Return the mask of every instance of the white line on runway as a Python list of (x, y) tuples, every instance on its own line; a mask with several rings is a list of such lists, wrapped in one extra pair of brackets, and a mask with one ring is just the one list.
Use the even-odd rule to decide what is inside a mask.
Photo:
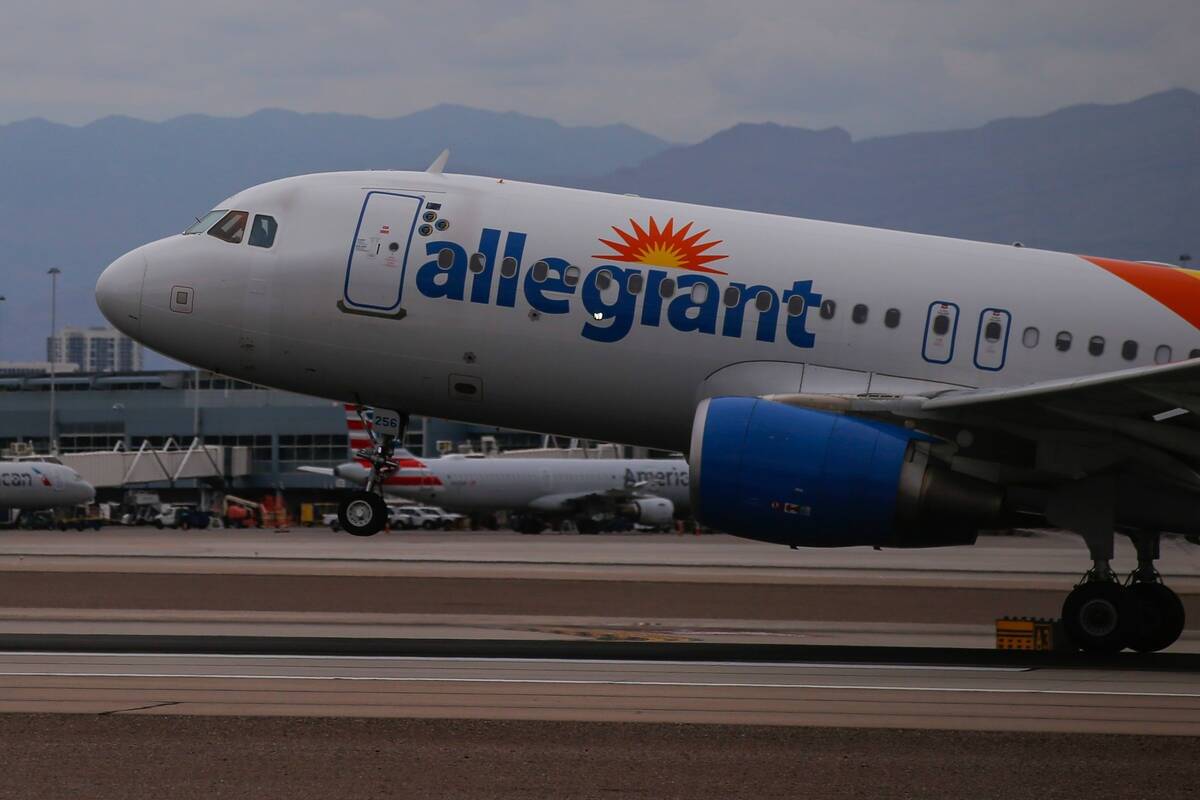
[(422, 683), (633, 686), (687, 688), (759, 688), (816, 690), (881, 691), (944, 693), (1062, 695), (1146, 698), (1183, 698), (1200, 699), (1200, 693), (1172, 692), (1138, 692), (1018, 688), (975, 688), (925, 687), (852, 684), (790, 683), (739, 683), (670, 681), (492, 678), (329, 676), (229, 674), (165, 673), (47, 672), (14, 672), (0, 671), (0, 677), (105, 678), (161, 678), (184, 679), (272, 680)]
[(346, 660), (404, 662), (501, 663), (572, 664), (645, 666), (690, 666), (752, 668), (761, 667), (810, 669), (808, 668), (956, 672), (1031, 672), (1033, 667), (1015, 667), (887, 664), (842, 662), (769, 662), (747, 661), (694, 661), (618, 659), (539, 658), (470, 656), (394, 656), (247, 654), (131, 652), (127, 653), (14, 651), (0, 651), (0, 659), (9, 656), (55, 657), (60, 656), (118, 658), (129, 656), (138, 657), (204, 659)]

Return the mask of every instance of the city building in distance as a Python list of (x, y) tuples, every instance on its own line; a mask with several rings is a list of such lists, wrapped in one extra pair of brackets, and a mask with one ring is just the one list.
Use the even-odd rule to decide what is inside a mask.
[(110, 327), (85, 327), (67, 326), (60, 329), (57, 334), (47, 338), (47, 360), (54, 363), (56, 371), (60, 371), (64, 365), (74, 364), (79, 372), (100, 373), (134, 372), (142, 370), (143, 350), (142, 346), (120, 332)]

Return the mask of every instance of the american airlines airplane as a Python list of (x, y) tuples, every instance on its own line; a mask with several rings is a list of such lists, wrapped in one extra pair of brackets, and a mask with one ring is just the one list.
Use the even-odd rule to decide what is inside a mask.
[(95, 498), (95, 489), (74, 470), (61, 464), (37, 461), (0, 461), (0, 507), (32, 510), (65, 507), (89, 503)]
[[(196, 366), (279, 388), (393, 410), (377, 417), (369, 487), (342, 506), (366, 526), (383, 525), (379, 492), (408, 412), (687, 452), (693, 509), (700, 522), (733, 534), (791, 546), (923, 547), (972, 544), (979, 530), (1021, 522), (1067, 528), (1082, 535), (1092, 562), (1063, 605), (1064, 624), (1073, 641), (1085, 651), (1158, 650), (1173, 644), (1184, 626), (1183, 606), (1155, 570), (1161, 532), (1200, 533), (1200, 360), (1200, 271), (462, 175), (443, 174), (444, 152), (426, 172), (372, 171), (307, 175), (254, 186), (224, 201), (182, 233), (138, 248), (114, 261), (97, 281), (97, 301), (110, 322), (145, 345)], [(1123, 583), (1112, 566), (1114, 531), (1132, 537), (1139, 560)]]
[[(432, 503), (460, 512), (520, 511), (515, 527), (522, 532), (537, 533), (545, 529), (547, 520), (570, 519), (581, 533), (596, 533), (603, 521), (618, 517), (642, 524), (658, 526), (671, 524), (676, 514), (685, 515), (689, 512), (688, 463), (677, 459), (620, 459), (496, 458), (457, 454), (423, 461), (404, 449), (394, 451), (395, 468), (382, 479), (384, 493)], [(350, 453), (357, 459), (333, 468), (299, 467), (302, 471), (340, 478), (356, 485), (368, 485), (374, 439), (373, 415), (351, 404), (346, 406)], [(371, 535), (378, 532), (373, 525), (363, 525), (349, 514), (351, 504), (343, 504), (338, 520), (342, 528), (356, 534)]]

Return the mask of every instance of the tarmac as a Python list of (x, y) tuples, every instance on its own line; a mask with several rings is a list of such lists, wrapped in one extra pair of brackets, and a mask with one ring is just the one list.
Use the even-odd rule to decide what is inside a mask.
[[(239, 796), (262, 784), (252, 756), (286, 763), (301, 776), (316, 762), (339, 766), (316, 783), (327, 791), (388, 795), (416, 787), (457, 796), (599, 796), (622, 790), (654, 796), (924, 796), (1072, 796), (1103, 790), (1112, 796), (1144, 796), (1119, 776), (1154, 774), (1154, 797), (1188, 796), (1200, 779), (1194, 756), (1200, 713), (1200, 546), (1165, 540), (1160, 568), (1184, 600), (1190, 622), (1183, 638), (1166, 654), (1093, 659), (1077, 655), (995, 652), (993, 623), (1000, 615), (1052, 617), (1086, 565), (1086, 552), (1075, 537), (1053, 533), (982, 537), (976, 548), (912, 551), (798, 551), (716, 535), (523, 536), (510, 533), (394, 533), (363, 540), (322, 530), (182, 532), (115, 528), (97, 533), (0, 531), (0, 713), (0, 746), (21, 766), (0, 777), (0, 798), (93, 793), (88, 787), (124, 786), (124, 796)], [(141, 750), (155, 753), (160, 771), (122, 785), (112, 763)], [(291, 797), (317, 796), (270, 764), (273, 790), (292, 785)], [(80, 746), (54, 769), (64, 736)], [(1116, 566), (1133, 568), (1132, 549), (1120, 543)]]

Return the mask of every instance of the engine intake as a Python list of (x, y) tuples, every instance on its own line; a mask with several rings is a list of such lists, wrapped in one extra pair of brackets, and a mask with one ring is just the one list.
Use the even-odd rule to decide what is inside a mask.
[(952, 471), (931, 456), (929, 437), (891, 424), (797, 407), (757, 398), (719, 397), (702, 400), (695, 415), (690, 455), (692, 504), (701, 523), (746, 538), (791, 545), (829, 547), (862, 545), (910, 548), (974, 543), (978, 530), (1000, 515), (1004, 494), (1000, 486)]

